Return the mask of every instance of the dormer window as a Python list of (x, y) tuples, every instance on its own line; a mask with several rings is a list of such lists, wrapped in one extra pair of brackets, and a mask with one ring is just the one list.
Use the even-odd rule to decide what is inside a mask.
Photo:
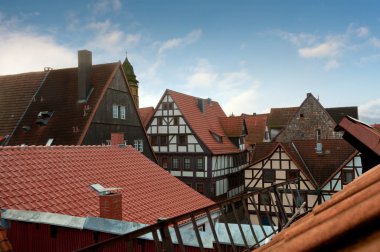
[(212, 131), (210, 131), (210, 132), (213, 137), (217, 142), (222, 143), (223, 142), (222, 138), (223, 137), (219, 135)]
[(36, 121), (36, 125), (37, 124), (41, 126), (44, 126), (48, 124), (49, 119), (52, 117), (53, 113), (53, 111), (43, 111), (39, 112), (37, 117), (38, 117)]

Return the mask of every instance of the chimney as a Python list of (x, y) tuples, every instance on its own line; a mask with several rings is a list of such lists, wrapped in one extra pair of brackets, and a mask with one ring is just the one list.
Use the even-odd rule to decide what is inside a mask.
[(199, 110), (203, 113), (204, 113), (204, 104), (203, 99), (199, 98), (197, 98), (197, 102)]
[(311, 93), (307, 93), (307, 97), (310, 97), (311, 95)]
[(100, 194), (99, 197), (99, 207), (100, 213), (99, 217), (104, 218), (111, 219), (122, 220), (122, 194), (117, 192), (111, 192), (107, 194)]
[(91, 88), (92, 74), (91, 75), (92, 69), (92, 52), (87, 50), (82, 50), (78, 51), (78, 102), (86, 102)]
[(124, 137), (124, 133), (123, 132), (119, 132), (117, 133), (111, 133), (111, 145), (113, 146), (124, 145), (125, 143)]

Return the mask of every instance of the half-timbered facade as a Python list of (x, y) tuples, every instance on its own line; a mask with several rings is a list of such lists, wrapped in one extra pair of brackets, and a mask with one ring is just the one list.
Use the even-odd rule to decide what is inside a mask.
[(238, 135), (228, 136), (225, 132), (221, 122), (229, 120), (217, 102), (207, 99), (202, 99), (173, 91), (166, 90), (151, 117), (146, 127), (151, 144), (161, 166), (190, 186), (212, 199), (220, 199), (236, 195), (244, 190), (242, 169), (247, 165), (247, 154), (245, 150), (244, 139), (246, 130), (244, 120), (239, 123)]
[[(245, 169), (245, 186), (247, 191), (252, 191), (259, 188), (264, 188), (276, 183), (280, 183), (288, 180), (296, 180), (292, 188), (283, 188), (284, 190), (279, 190), (280, 199), (276, 199), (276, 196), (272, 193), (266, 196), (255, 199), (257, 205), (249, 204), (252, 222), (264, 224), (270, 221), (277, 225), (278, 217), (275, 213), (278, 213), (278, 209), (272, 207), (274, 201), (280, 200), (283, 204), (284, 210), (286, 214), (290, 214), (295, 208), (299, 208), (304, 203), (303, 210), (310, 210), (319, 204), (329, 199), (331, 195), (343, 189), (345, 185), (362, 174), (361, 160), (357, 151), (342, 139), (331, 139), (329, 140), (322, 140), (323, 149), (322, 153), (316, 152), (315, 145), (315, 141), (305, 140), (301, 140), (290, 143), (274, 143), (276, 142), (256, 144), (254, 152), (254, 163)], [(274, 214), (270, 216), (257, 214), (257, 210), (264, 213), (265, 209), (269, 209)], [(285, 189), (293, 189), (289, 192), (285, 193)]]

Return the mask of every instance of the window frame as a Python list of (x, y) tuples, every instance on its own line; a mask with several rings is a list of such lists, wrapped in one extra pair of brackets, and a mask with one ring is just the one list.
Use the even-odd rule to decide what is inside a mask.
[(119, 117), (119, 106), (117, 104), (113, 104), (112, 108), (113, 114), (113, 119), (118, 119)]
[(121, 105), (119, 107), (119, 111), (120, 119), (121, 119), (125, 120), (126, 118), (126, 107)]
[[(188, 142), (188, 138), (187, 135), (183, 134), (179, 134), (181, 135), (178, 135), (178, 146), (187, 146)], [(184, 141), (181, 141), (181, 138), (184, 137)]]
[[(171, 168), (174, 169), (180, 169), (180, 161), (178, 157), (172, 157), (171, 164)], [(177, 161), (174, 161), (175, 160)]]
[[(191, 170), (191, 158), (189, 157), (184, 157), (183, 160), (183, 168), (186, 170)], [(185, 161), (189, 161), (188, 163)]]
[[(342, 170), (341, 173), (341, 177), (342, 185), (346, 185), (352, 182), (355, 178), (355, 174), (353, 170)], [(345, 174), (346, 175), (347, 174), (351, 174), (351, 181), (347, 181), (346, 178)]]
[[(159, 138), (159, 146), (167, 146), (168, 144), (168, 136), (166, 135), (160, 135)], [(162, 140), (165, 139), (165, 141)]]
[[(165, 156), (166, 157), (161, 157), (161, 167), (165, 169), (168, 169), (169, 165), (169, 158)], [(167, 165), (164, 165), (165, 164)]]
[[(263, 183), (274, 183), (276, 180), (276, 174), (274, 170), (270, 169), (263, 169), (262, 173), (263, 173), (262, 175)], [(272, 174), (271, 179), (268, 179), (267, 177), (270, 172)]]
[[(287, 181), (297, 179), (295, 178), (300, 178), (300, 174), (299, 170), (289, 169), (291, 170), (287, 170), (286, 173), (286, 179)], [(291, 173), (295, 173), (292, 175), (296, 174), (296, 177), (290, 175)]]
[[(196, 169), (199, 170), (204, 170), (204, 162), (205, 164), (204, 159), (203, 157), (197, 157), (196, 160)], [(199, 161), (201, 161), (201, 166), (199, 166)]]

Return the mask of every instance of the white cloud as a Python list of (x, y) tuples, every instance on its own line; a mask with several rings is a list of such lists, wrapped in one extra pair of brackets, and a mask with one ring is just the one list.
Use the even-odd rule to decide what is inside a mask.
[(347, 30), (347, 34), (350, 35), (352, 34), (360, 38), (364, 38), (368, 36), (370, 32), (369, 28), (365, 26), (357, 26), (357, 25), (353, 23), (349, 25)]
[(22, 17), (12, 17), (8, 19), (3, 15), (0, 18), (1, 19), (0, 34), (1, 39), (0, 42), (0, 74), (13, 74), (22, 72), (39, 71), (43, 71), (44, 67), (62, 68), (75, 66), (77, 63), (76, 49), (74, 50), (57, 42), (53, 36), (47, 35), (41, 35), (34, 31), (33, 27), (29, 26), (23, 24), (23, 19), (37, 14), (31, 15), (22, 15)]
[(335, 59), (331, 59), (325, 64), (324, 68), (326, 71), (330, 71), (331, 70), (339, 67), (340, 65)]
[(108, 12), (109, 11), (118, 11), (121, 9), (122, 5), (121, 1), (119, 0), (98, 0), (98, 1), (91, 6), (90, 6), (95, 14), (104, 13)]
[(359, 112), (360, 120), (370, 124), (376, 123), (380, 123), (380, 98), (376, 99), (367, 101), (366, 103), (359, 106)]
[(340, 52), (342, 48), (345, 45), (338, 39), (332, 39), (323, 43), (319, 44), (312, 47), (304, 48), (299, 49), (298, 52), (300, 57), (305, 58), (329, 58), (337, 56)]
[(372, 37), (369, 41), (370, 44), (375, 47), (380, 48), (380, 39), (376, 38), (377, 37)]
[(215, 82), (218, 76), (218, 74), (214, 72), (210, 64), (209, 63), (206, 59), (200, 59), (197, 64), (195, 68), (192, 70), (192, 74), (187, 78), (187, 83), (189, 88), (193, 89), (194, 88), (207, 87), (211, 87)]
[(174, 48), (191, 44), (195, 42), (200, 38), (202, 34), (202, 30), (198, 29), (191, 32), (184, 37), (182, 38), (176, 38), (168, 40), (162, 43), (158, 51), (159, 54), (161, 54), (166, 51)]
[(279, 36), (284, 40), (288, 41), (297, 46), (305, 45), (309, 45), (315, 42), (317, 38), (315, 35), (304, 33), (293, 33), (282, 31), (278, 31), (274, 33)]

